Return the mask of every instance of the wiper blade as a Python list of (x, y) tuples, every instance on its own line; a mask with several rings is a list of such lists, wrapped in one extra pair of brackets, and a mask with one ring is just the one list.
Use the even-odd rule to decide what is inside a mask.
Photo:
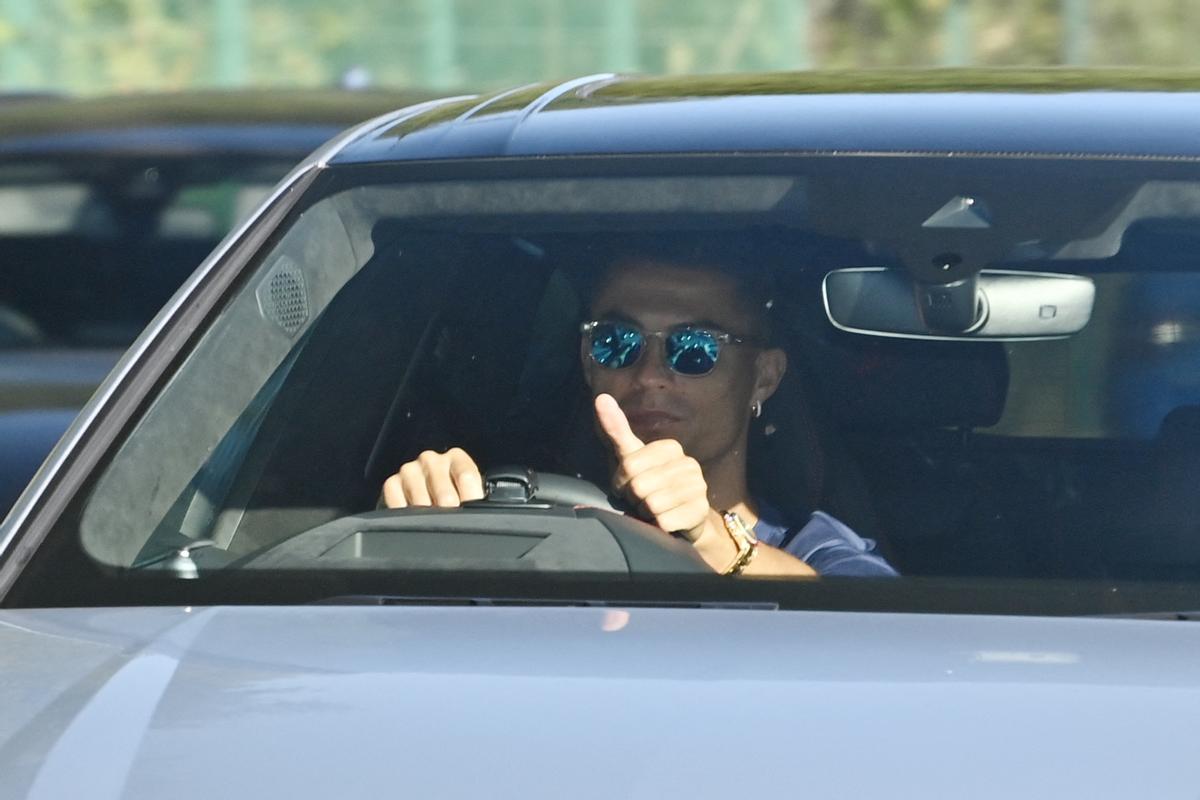
[(1187, 610), (1183, 611), (1171, 610), (1159, 611), (1133, 612), (1112, 614), (1094, 615), (1099, 618), (1112, 619), (1179, 621), (1200, 621), (1200, 610)]
[(340, 595), (313, 601), (311, 605), (434, 606), (523, 607), (666, 608), (693, 609), (722, 609), (772, 611), (779, 610), (779, 603), (763, 601), (680, 601), (532, 598), (464, 597), (369, 595)]
[(137, 561), (129, 567), (133, 570), (138, 570), (157, 565), (162, 564), (164, 569), (179, 578), (192, 579), (199, 577), (199, 571), (192, 557), (192, 552), (201, 549), (215, 547), (216, 542), (209, 539), (190, 540), (185, 544), (172, 546), (164, 550)]

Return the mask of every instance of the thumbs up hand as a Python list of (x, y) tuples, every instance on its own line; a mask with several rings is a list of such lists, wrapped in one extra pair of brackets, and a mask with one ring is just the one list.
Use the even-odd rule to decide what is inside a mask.
[(595, 399), (595, 412), (600, 426), (614, 448), (617, 464), (613, 482), (616, 490), (625, 494), (659, 527), (667, 532), (678, 532), (694, 544), (716, 531), (724, 531), (720, 516), (709, 506), (708, 487), (699, 463), (685, 453), (680, 443), (672, 439), (657, 440), (647, 444), (641, 441), (632, 430), (625, 414), (611, 394), (600, 394)]

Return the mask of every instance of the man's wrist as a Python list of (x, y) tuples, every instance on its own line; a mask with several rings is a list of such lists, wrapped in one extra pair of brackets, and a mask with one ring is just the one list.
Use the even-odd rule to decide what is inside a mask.
[(735, 511), (730, 510), (721, 512), (722, 521), (737, 550), (735, 558), (721, 571), (721, 575), (740, 575), (754, 558), (759, 544), (758, 539), (754, 532)]
[(723, 571), (738, 555), (738, 548), (736, 543), (728, 533), (720, 513), (710, 508), (701, 534), (692, 544), (700, 556), (717, 572)]

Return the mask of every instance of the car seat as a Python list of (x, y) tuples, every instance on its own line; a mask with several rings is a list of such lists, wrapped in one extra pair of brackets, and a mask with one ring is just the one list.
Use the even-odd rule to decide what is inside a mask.
[(1001, 344), (980, 342), (962, 343), (889, 339), (844, 333), (830, 329), (808, 339), (804, 351), (815, 389), (831, 412), (833, 424), (865, 474), (865, 482), (898, 567), (904, 574), (1016, 574), (1029, 569), (1029, 554), (1021, 537), (1029, 527), (1028, 518), (1037, 516), (1028, 499), (1040, 496), (1014, 463), (978, 448), (974, 432), (997, 423), (1003, 410), (1008, 386), (1007, 359)]
[(1195, 491), (1200, 479), (1200, 404), (1176, 407), (1163, 419), (1158, 434), (1145, 451), (1144, 458), (1135, 460), (1134, 454), (1127, 453), (1121, 461), (1122, 469), (1111, 473), (1105, 499), (1091, 498), (1090, 508), (1080, 509), (1079, 517), (1086, 520), (1086, 530), (1077, 530), (1076, 537), (1081, 544), (1085, 536), (1088, 547), (1103, 566), (1100, 575), (1111, 579), (1194, 580), (1200, 572), (1200, 492)]

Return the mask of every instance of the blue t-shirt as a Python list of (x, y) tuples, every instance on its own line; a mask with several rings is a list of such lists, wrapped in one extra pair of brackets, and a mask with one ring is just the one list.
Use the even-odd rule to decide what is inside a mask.
[(816, 511), (801, 528), (789, 527), (776, 510), (760, 503), (759, 521), (754, 527), (754, 533), (763, 544), (784, 550), (809, 564), (819, 575), (832, 576), (881, 577), (898, 576), (896, 570), (881, 556), (875, 552), (875, 541), (860, 537), (846, 525), (825, 512)]

